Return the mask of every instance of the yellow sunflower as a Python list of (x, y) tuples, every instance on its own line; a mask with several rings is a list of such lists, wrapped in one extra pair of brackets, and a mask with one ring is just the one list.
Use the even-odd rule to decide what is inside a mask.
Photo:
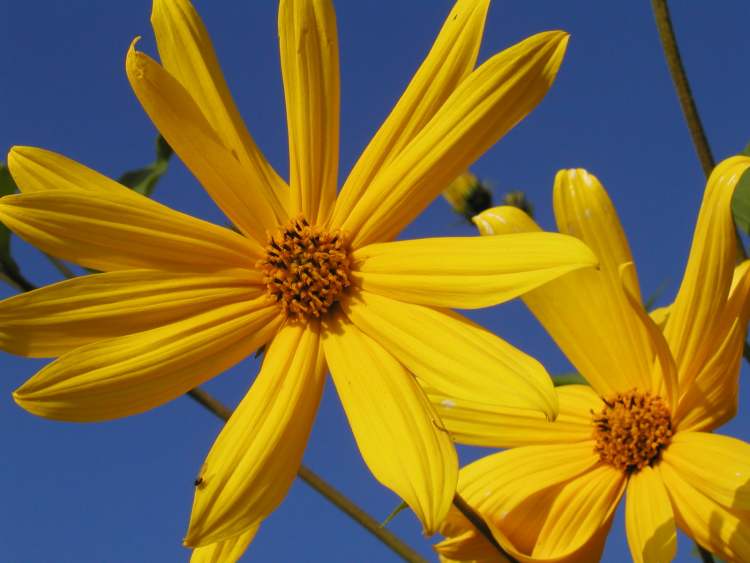
[(0, 348), (33, 357), (59, 357), (14, 392), (17, 403), (34, 414), (60, 420), (96, 421), (140, 413), (181, 395), (267, 345), (260, 373), (213, 446), (199, 475), (186, 545), (229, 550), (249, 541), (258, 525), (283, 499), (297, 471), (322, 391), (325, 373), (330, 370), (362, 455), (376, 478), (408, 502), (431, 534), (449, 510), (458, 472), (454, 448), (419, 385), (423, 382), (463, 399), (491, 396), (497, 405), (537, 410), (550, 419), (557, 415), (557, 400), (547, 374), (538, 363), (447, 307), (476, 308), (502, 302), (569, 272), (597, 263), (591, 251), (572, 236), (536, 233), (497, 238), (448, 238), (390, 242), (442, 189), (529, 112), (545, 96), (562, 59), (568, 37), (559, 30), (535, 35), (474, 68), (489, 0), (459, 0), (447, 18), (430, 53), (336, 195), (339, 124), (338, 46), (334, 11), (330, 0), (281, 1), (278, 21), (289, 134), (290, 183), (286, 184), (263, 157), (238, 116), (202, 21), (187, 0), (155, 0), (152, 17), (162, 65), (131, 47), (125, 68), (136, 95), (164, 137), (236, 227), (239, 233), (179, 213), (133, 192), (94, 171), (54, 153), (27, 147), (12, 148), (8, 164), (23, 193), (0, 200), (0, 219), (23, 238), (52, 255), (104, 272), (59, 283), (0, 302)]
[[(750, 260), (735, 268), (736, 246), (730, 202), (737, 181), (750, 164), (750, 157), (732, 157), (716, 167), (707, 184), (683, 281), (673, 305), (646, 315), (629, 247), (614, 209), (601, 183), (585, 170), (559, 171), (554, 186), (554, 207), (559, 230), (583, 239), (600, 257), (601, 269), (576, 272), (523, 296), (526, 304), (591, 386), (573, 385), (559, 388), (560, 415), (552, 425), (535, 415), (514, 416), (504, 410), (432, 393), (444, 424), (460, 442), (511, 449), (481, 459), (460, 470), (459, 492), (490, 522), (500, 542), (520, 561), (598, 561), (617, 505), (625, 490), (627, 538), (634, 561), (660, 562), (671, 560), (676, 550), (676, 524), (708, 550), (730, 561), (750, 561), (750, 444), (710, 432), (733, 417), (737, 407), (738, 375), (749, 312)], [(436, 548), (448, 560), (499, 560), (499, 556), (455, 513), (443, 531), (450, 537)], [(474, 219), (482, 234), (537, 232), (540, 228), (516, 207), (495, 207)]]

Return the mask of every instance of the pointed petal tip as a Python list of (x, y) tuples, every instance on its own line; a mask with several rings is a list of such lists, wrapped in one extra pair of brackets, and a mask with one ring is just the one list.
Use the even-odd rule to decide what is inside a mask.
[(136, 50), (137, 43), (141, 40), (141, 36), (136, 36), (131, 42), (127, 51), (125, 64), (126, 68), (126, 73), (129, 79), (138, 78), (143, 78), (143, 57), (147, 56)]

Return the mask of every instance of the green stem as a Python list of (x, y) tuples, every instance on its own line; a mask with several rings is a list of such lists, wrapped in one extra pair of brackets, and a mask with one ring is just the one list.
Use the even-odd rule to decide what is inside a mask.
[[(344, 495), (307, 467), (301, 465), (298, 471), (298, 477), (322, 496), (351, 518), (404, 560), (410, 563), (426, 563), (426, 560), (407, 545), (394, 534), (380, 525), (378, 521), (365, 512)], [(232, 411), (205, 391), (196, 388), (188, 392), (189, 396), (220, 418), (225, 421), (231, 417)]]
[(503, 548), (497, 541), (491, 531), (482, 517), (462, 498), (458, 492), (454, 497), (453, 504), (471, 523), (484, 538), (505, 558), (511, 563), (518, 563), (516, 559), (506, 552)]
[[(652, 5), (657, 27), (667, 63), (691, 137), (705, 175), (707, 179), (716, 164), (697, 109), (682, 61), (675, 35), (668, 6), (666, 0), (652, 0)], [(712, 554), (695, 542), (696, 546), (701, 558), (704, 563), (715, 563)], [(744, 247), (738, 235), (737, 237), (738, 252), (741, 256), (745, 255)]]
[(652, 0), (652, 5), (657, 27), (668, 66), (691, 137), (705, 174), (708, 178), (715, 164), (709, 144), (698, 113), (687, 78), (676, 40), (666, 0)]
[(17, 269), (10, 267), (4, 262), (0, 266), (0, 280), (1, 280), (17, 290), (24, 292), (30, 291), (37, 288), (36, 286), (25, 278)]
[(708, 551), (702, 547), (696, 542), (696, 546), (699, 553), (701, 559), (703, 563), (715, 563), (715, 561), (712, 554)]
[(55, 257), (45, 253), (45, 256), (60, 273), (62, 275), (67, 279), (70, 279), (76, 277), (76, 273), (71, 270), (64, 262), (59, 259)]

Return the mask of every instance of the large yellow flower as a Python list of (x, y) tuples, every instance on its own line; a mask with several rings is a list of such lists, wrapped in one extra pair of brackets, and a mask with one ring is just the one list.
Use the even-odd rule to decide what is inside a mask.
[(449, 509), (458, 473), (454, 448), (420, 387), (421, 381), (465, 399), (491, 395), (495, 404), (557, 414), (557, 401), (547, 374), (537, 362), (446, 307), (478, 308), (504, 301), (570, 271), (595, 264), (593, 253), (574, 237), (533, 233), (501, 238), (452, 238), (390, 242), (445, 186), (539, 103), (556, 75), (568, 37), (562, 32), (539, 33), (474, 68), (489, 0), (458, 0), (429, 54), (394, 109), (354, 167), (337, 198), (339, 106), (338, 46), (333, 8), (329, 0), (282, 0), (278, 19), (290, 145), (290, 184), (286, 184), (263, 157), (245, 128), (232, 101), (201, 20), (187, 0), (155, 0), (152, 18), (163, 67), (131, 46), (125, 68), (136, 95), (160, 131), (240, 232), (222, 228), (173, 211), (57, 154), (33, 148), (13, 148), (8, 165), (23, 193), (0, 201), (0, 219), (22, 237), (50, 254), (105, 272), (59, 283), (0, 303), (0, 345), (5, 351), (37, 357), (59, 357), (15, 392), (16, 402), (36, 415), (63, 420), (92, 421), (135, 414), (172, 400), (267, 345), (260, 374), (213, 446), (198, 478), (187, 546), (231, 542), (214, 548), (231, 550), (251, 538), (255, 528), (282, 500), (296, 473), (321, 394), (325, 374), (329, 368), (362, 454), (376, 478), (405, 499), (418, 515), (428, 533), (434, 531)]
[[(509, 413), (434, 393), (432, 397), (448, 429), (463, 443), (512, 448), (474, 462), (460, 471), (459, 491), (494, 526), (499, 539), (519, 561), (598, 561), (615, 508), (626, 490), (626, 524), (628, 541), (634, 561), (667, 562), (676, 554), (676, 524), (703, 546), (727, 560), (750, 562), (750, 446), (740, 440), (709, 433), (736, 413), (738, 375), (747, 323), (750, 288), (750, 260), (734, 269), (736, 246), (730, 203), (736, 182), (750, 165), (750, 158), (733, 157), (718, 165), (708, 181), (683, 281), (673, 305), (648, 316), (644, 310), (628, 244), (608, 195), (595, 177), (583, 170), (560, 171), (554, 186), (554, 207), (559, 230), (582, 238), (599, 256), (602, 269), (576, 272), (529, 293), (523, 300), (591, 386), (575, 385), (559, 388), (560, 416), (552, 425), (535, 416), (514, 416)], [(437, 547), (445, 557), (460, 560), (496, 560), (499, 556), (456, 514), (444, 531), (451, 537)], [(500, 207), (481, 213), (474, 221), (484, 234), (537, 231), (540, 227), (516, 208)]]

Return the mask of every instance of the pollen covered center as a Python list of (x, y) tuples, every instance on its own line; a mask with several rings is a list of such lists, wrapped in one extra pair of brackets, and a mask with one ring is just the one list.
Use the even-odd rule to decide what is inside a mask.
[(620, 393), (608, 400), (604, 400), (605, 406), (599, 414), (592, 411), (594, 429), (595, 449), (602, 461), (624, 471), (635, 472), (658, 461), (661, 451), (669, 445), (673, 434), (671, 416), (668, 406), (661, 397), (633, 390), (625, 393)]
[(350, 285), (350, 260), (345, 238), (341, 230), (328, 230), (312, 225), (303, 217), (299, 216), (269, 235), (265, 258), (257, 266), (262, 270), (268, 294), (279, 303), (290, 320), (302, 320), (319, 317), (328, 311), (342, 292)]

